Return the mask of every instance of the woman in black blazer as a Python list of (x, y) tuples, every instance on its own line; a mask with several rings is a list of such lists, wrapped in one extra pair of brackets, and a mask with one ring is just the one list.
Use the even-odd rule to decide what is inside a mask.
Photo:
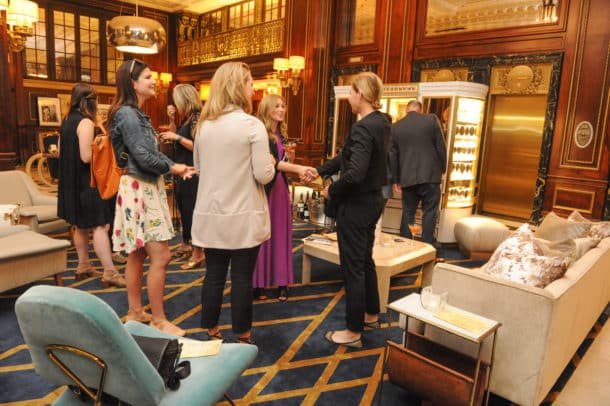
[(390, 125), (383, 113), (378, 112), (383, 85), (378, 76), (370, 72), (364, 72), (357, 75), (352, 83), (348, 100), (353, 112), (361, 117), (353, 126), (340, 153), (320, 167), (308, 171), (309, 177), (328, 176), (340, 172), (340, 178), (322, 192), (327, 199), (334, 200), (337, 207), (336, 222), (340, 261), (345, 281), (346, 297), (346, 329), (326, 332), (325, 337), (329, 342), (358, 348), (362, 347), (362, 332), (365, 328), (374, 328), (379, 326), (379, 298), (375, 266), (372, 256), (376, 223), (380, 217), (383, 209), (382, 187), (388, 183), (386, 159), (390, 138)]

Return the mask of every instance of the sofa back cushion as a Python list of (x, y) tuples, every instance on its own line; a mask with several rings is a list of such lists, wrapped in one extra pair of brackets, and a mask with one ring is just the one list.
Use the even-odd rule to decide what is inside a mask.
[(566, 219), (560, 217), (551, 211), (545, 217), (535, 233), (535, 237), (553, 241), (586, 237), (588, 235), (591, 224), (587, 222), (573, 221)]
[(0, 193), (0, 204), (19, 204), (23, 207), (30, 206), (32, 205), (32, 201), (26, 185), (22, 180), (19, 173), (16, 171), (0, 171), (0, 189), (3, 193)]

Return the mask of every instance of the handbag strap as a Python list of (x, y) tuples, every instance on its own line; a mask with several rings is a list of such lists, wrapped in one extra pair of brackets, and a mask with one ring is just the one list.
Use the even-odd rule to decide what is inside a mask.
[(191, 372), (190, 361), (185, 360), (177, 364), (167, 383), (168, 388), (172, 390), (177, 390), (180, 386), (180, 380), (184, 379), (189, 376)]

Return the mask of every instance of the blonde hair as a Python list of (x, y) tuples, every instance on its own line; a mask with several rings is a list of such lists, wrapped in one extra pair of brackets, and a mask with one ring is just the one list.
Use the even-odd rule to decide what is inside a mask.
[(189, 84), (177, 84), (173, 90), (172, 97), (177, 110), (182, 116), (188, 117), (201, 111), (202, 105), (199, 95), (195, 87)]
[[(200, 125), (204, 120), (214, 120), (224, 114), (239, 109), (243, 109), (248, 114), (252, 112), (252, 101), (246, 90), (246, 84), (251, 78), (251, 73), (248, 65), (242, 62), (227, 62), (220, 66), (214, 74), (211, 80), (209, 97), (203, 107), (199, 122)], [(227, 109), (228, 105), (232, 105), (232, 109)]]
[(285, 103), (284, 99), (279, 95), (273, 94), (269, 94), (262, 99), (259, 105), (257, 114), (258, 118), (262, 121), (268, 133), (270, 140), (275, 141), (275, 138), (273, 134), (274, 130), (279, 130), (279, 133), (282, 137), (286, 132), (286, 125), (283, 121), (279, 123), (279, 128), (276, 127), (276, 122), (271, 118), (271, 114), (275, 109), (278, 101)]
[(380, 78), (375, 74), (371, 72), (361, 72), (352, 80), (352, 88), (362, 95), (363, 99), (369, 103), (375, 109), (380, 109), (381, 107), (380, 99), (383, 91), (383, 84)]

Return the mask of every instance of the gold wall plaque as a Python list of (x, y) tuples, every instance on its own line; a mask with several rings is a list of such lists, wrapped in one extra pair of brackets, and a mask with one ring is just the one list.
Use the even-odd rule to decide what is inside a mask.
[(432, 82), (455, 81), (468, 81), (468, 68), (442, 68), (440, 69), (430, 69), (422, 70), (421, 75), (421, 82)]
[(490, 94), (516, 94), (545, 95), (549, 92), (552, 69), (552, 64), (522, 64), (513, 66), (498, 66), (492, 67), (490, 85)]
[(574, 141), (576, 146), (582, 149), (586, 148), (590, 144), (594, 137), (594, 131), (593, 127), (591, 123), (587, 121), (581, 121), (576, 127), (574, 131)]

